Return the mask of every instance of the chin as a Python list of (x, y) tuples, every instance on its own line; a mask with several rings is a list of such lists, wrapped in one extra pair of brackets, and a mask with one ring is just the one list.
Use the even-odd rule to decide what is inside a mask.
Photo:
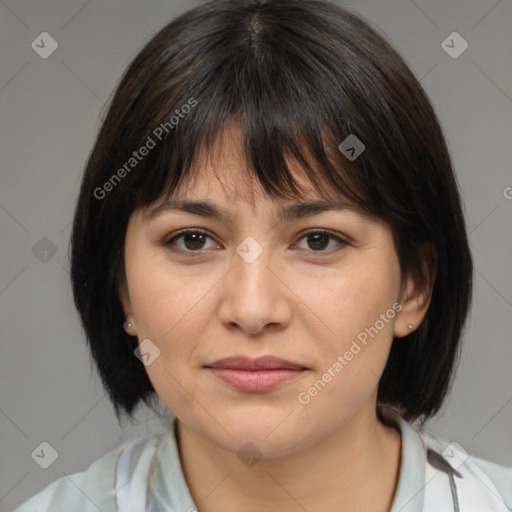
[(203, 434), (213, 442), (225, 449), (237, 454), (237, 456), (251, 455), (253, 450), (257, 456), (268, 458), (274, 458), (286, 455), (293, 451), (305, 443), (308, 436), (303, 424), (298, 425), (295, 417), (292, 421), (293, 414), (289, 415), (291, 421), (287, 421), (286, 416), (282, 411), (277, 415), (271, 415), (262, 410), (257, 414), (246, 413), (237, 417), (230, 415), (223, 416), (226, 430), (215, 423), (213, 430), (208, 429)]

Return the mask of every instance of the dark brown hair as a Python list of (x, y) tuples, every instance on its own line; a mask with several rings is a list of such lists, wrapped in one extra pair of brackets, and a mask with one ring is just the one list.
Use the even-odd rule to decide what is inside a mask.
[[(378, 216), (391, 224), (403, 277), (412, 274), (428, 279), (425, 260), (435, 278), (430, 306), (421, 325), (404, 339), (394, 340), (387, 365), (379, 384), (379, 402), (398, 409), (406, 419), (427, 418), (438, 411), (449, 388), (463, 327), (471, 301), (472, 265), (459, 194), (447, 147), (436, 115), (422, 87), (397, 52), (358, 15), (322, 0), (213, 0), (189, 10), (157, 32), (127, 68), (115, 92), (86, 167), (75, 212), (71, 244), (71, 275), (74, 297), (95, 363), (119, 417), (122, 410), (130, 416), (141, 399), (150, 406), (156, 395), (142, 363), (133, 355), (138, 341), (123, 331), (124, 318), (118, 292), (124, 278), (124, 239), (129, 218), (134, 211), (172, 194), (190, 175), (192, 165), (201, 148), (210, 149), (227, 121), (236, 120), (241, 130), (244, 154), (252, 175), (272, 197), (299, 198), (302, 189), (296, 187), (286, 159), (291, 157), (302, 165), (313, 185), (323, 196), (342, 197), (365, 212)], [(364, 143), (365, 150), (353, 160), (337, 148), (351, 134)], [(425, 247), (430, 247), (434, 256), (426, 258)]]

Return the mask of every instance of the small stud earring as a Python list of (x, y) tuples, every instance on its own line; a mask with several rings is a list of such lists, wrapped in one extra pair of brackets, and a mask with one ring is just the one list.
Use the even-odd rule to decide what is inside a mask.
[(407, 326), (410, 330), (411, 328), (412, 330), (413, 326), (412, 324), (408, 324)]
[(128, 330), (129, 329), (132, 327), (132, 323), (128, 322), (127, 321), (124, 325), (124, 328)]

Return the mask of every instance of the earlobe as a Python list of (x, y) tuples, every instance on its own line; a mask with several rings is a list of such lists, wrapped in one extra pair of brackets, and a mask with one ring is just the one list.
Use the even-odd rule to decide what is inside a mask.
[(127, 320), (123, 325), (124, 330), (130, 335), (135, 337), (136, 333), (133, 321), (129, 321)]

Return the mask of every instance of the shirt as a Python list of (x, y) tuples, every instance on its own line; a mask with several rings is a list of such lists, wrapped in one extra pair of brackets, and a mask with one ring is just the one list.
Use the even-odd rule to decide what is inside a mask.
[[(60, 478), (18, 507), (14, 512), (67, 512), (71, 510), (83, 512), (115, 512), (122, 510), (137, 512), (194, 512), (198, 509), (191, 496), (183, 474), (176, 435), (177, 417), (169, 423), (166, 433), (136, 439), (125, 443), (91, 465), (84, 471)], [(485, 510), (461, 507), (460, 511), (490, 512), (494, 510), (512, 510), (512, 468), (496, 464), (468, 454), (459, 445), (433, 438), (406, 422), (398, 413), (382, 406), (381, 411), (386, 421), (396, 426), (401, 434), (401, 459), (398, 482), (390, 512), (420, 512), (428, 508), (441, 512), (458, 510), (458, 506), (454, 507), (455, 499), (445, 497), (449, 494), (434, 491), (431, 483), (437, 476), (432, 468), (430, 475), (426, 463), (429, 453), (427, 442), (437, 444), (440, 451), (443, 447), (449, 456), (452, 445), (457, 448), (450, 453), (460, 458), (459, 464), (470, 462), (483, 472), (479, 478), (496, 503)], [(125, 475), (120, 477), (121, 456), (127, 446), (131, 447), (131, 470), (125, 470)], [(150, 458), (150, 470), (147, 477), (141, 478), (133, 468), (138, 464), (143, 466), (144, 458)], [(133, 497), (147, 493), (147, 508), (135, 506)], [(476, 503), (470, 495), (477, 486), (471, 486), (465, 491), (470, 503)], [(425, 492), (426, 488), (431, 490), (430, 494)], [(122, 465), (128, 467), (126, 460)]]

